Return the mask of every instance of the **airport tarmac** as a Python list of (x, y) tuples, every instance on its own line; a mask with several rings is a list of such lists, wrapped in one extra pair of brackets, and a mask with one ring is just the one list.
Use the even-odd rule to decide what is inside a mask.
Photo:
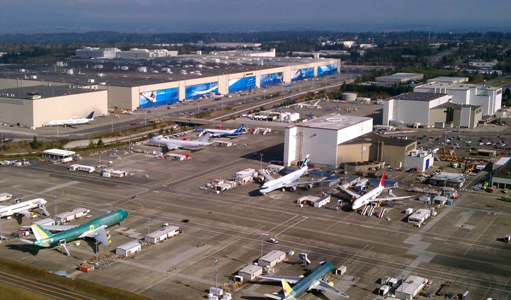
[[(277, 131), (267, 135), (244, 135), (232, 140), (238, 145), (228, 148), (211, 146), (192, 151), (180, 150), (174, 152), (190, 154), (191, 159), (184, 161), (163, 160), (144, 153), (120, 154), (121, 159), (102, 155), (102, 162), (112, 161), (112, 168), (135, 173), (134, 177), (104, 178), (95, 173), (74, 172), (66, 170), (66, 165), (39, 162), (27, 167), (0, 166), (0, 190), (24, 200), (40, 197), (47, 199), (49, 213), (54, 214), (53, 196), (57, 196), (57, 213), (80, 207), (90, 208), (94, 218), (112, 210), (123, 209), (131, 213), (123, 224), (109, 228), (113, 243), (108, 247), (100, 246), (100, 253), (105, 254), (127, 242), (144, 237), (149, 232), (156, 231), (165, 223), (178, 225), (183, 233), (162, 243), (143, 247), (141, 253), (132, 258), (120, 260), (87, 274), (75, 270), (80, 263), (94, 258), (94, 243), (90, 241), (70, 245), (71, 258), (63, 255), (60, 249), (39, 249), (11, 238), (0, 247), (0, 255), (54, 271), (64, 270), (74, 276), (158, 299), (204, 299), (209, 288), (215, 285), (215, 269), (214, 260), (218, 260), (218, 286), (228, 282), (237, 271), (257, 260), (261, 253), (261, 235), (264, 239), (263, 253), (273, 250), (294, 251), (295, 255), (275, 267), (275, 275), (299, 276), (314, 268), (321, 261), (331, 261), (335, 267), (347, 265), (347, 272), (341, 276), (333, 275), (329, 279), (352, 299), (378, 299), (375, 291), (380, 288), (379, 279), (385, 276), (401, 278), (403, 263), (405, 275), (417, 275), (433, 280), (432, 291), (436, 292), (445, 281), (453, 282), (450, 291), (460, 293), (470, 290), (472, 299), (506, 299), (511, 293), (509, 284), (511, 248), (498, 239), (509, 233), (510, 203), (497, 200), (497, 195), (482, 192), (464, 193), (450, 206), (440, 208), (437, 215), (418, 228), (406, 222), (405, 208), (423, 208), (425, 204), (412, 199), (388, 209), (387, 218), (361, 216), (345, 207), (338, 211), (310, 207), (298, 208), (295, 202), (300, 196), (321, 193), (320, 186), (310, 190), (298, 189), (295, 193), (276, 191), (265, 197), (258, 194), (259, 183), (251, 183), (220, 194), (198, 189), (216, 178), (229, 178), (234, 172), (248, 168), (258, 169), (261, 165), (259, 153), (263, 153), (263, 167), (269, 160), (282, 158), (284, 131)], [(265, 299), (264, 294), (282, 291), (281, 283), (256, 280), (231, 291), (234, 299)], [(20, 225), (15, 219), (2, 221), (4, 236), (30, 223), (25, 217)], [(403, 186), (411, 174), (391, 171), (392, 178)], [(337, 299), (334, 295), (307, 294), (300, 299)], [(307, 253), (313, 264), (302, 268), (298, 253)], [(78, 163), (85, 165), (98, 165), (99, 156), (86, 157)], [(81, 224), (90, 220), (82, 218), (70, 224)], [(277, 238), (279, 244), (270, 243), (268, 238)], [(400, 189), (394, 189), (398, 196), (406, 193)], [(332, 200), (338, 200), (339, 194), (333, 193)], [(156, 151), (157, 147), (139, 146)]]

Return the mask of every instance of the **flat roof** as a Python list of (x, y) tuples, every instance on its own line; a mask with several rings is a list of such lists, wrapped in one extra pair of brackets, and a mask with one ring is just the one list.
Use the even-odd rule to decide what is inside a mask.
[(511, 159), (508, 158), (508, 159), (502, 167), (500, 167), (493, 177), (511, 179)]
[(327, 129), (334, 130), (338, 130), (346, 128), (365, 121), (372, 120), (372, 117), (362, 117), (346, 115), (334, 114), (330, 114), (321, 117), (304, 122), (288, 127), (289, 128), (296, 126), (302, 127), (313, 128)]
[[(278, 67), (289, 66), (318, 62), (328, 63), (338, 59), (310, 59), (274, 57), (248, 57), (225, 54), (214, 55), (210, 54), (200, 55), (199, 54), (136, 60), (116, 59), (83, 59), (65, 60), (64, 66), (46, 63), (1, 65), (0, 70), (0, 78), (19, 79), (29, 81), (41, 81), (59, 83), (66, 83), (82, 85), (106, 85), (132, 87), (215, 76), (238, 73), (248, 73), (258, 70), (264, 70)], [(138, 67), (145, 67), (148, 72), (137, 72)], [(73, 75), (67, 72), (73, 68)], [(188, 74), (180, 74), (183, 69)], [(169, 68), (172, 74), (165, 72)], [(94, 83), (90, 83), (89, 79), (94, 79)], [(128, 70), (122, 70), (123, 67), (128, 67)], [(35, 79), (31, 79), (33, 75), (38, 77)], [(202, 74), (190, 73), (196, 71)]]
[(43, 150), (43, 154), (46, 154), (60, 156), (66, 156), (73, 155), (77, 152), (72, 151), (57, 149), (50, 149), (46, 150)]
[(150, 237), (154, 238), (159, 237), (163, 235), (165, 235), (172, 231), (179, 230), (179, 227), (175, 226), (168, 226), (156, 231), (151, 233), (147, 235), (146, 236), (146, 237)]
[(420, 285), (424, 284), (427, 279), (421, 277), (415, 276), (410, 276), (404, 281), (402, 289), (401, 287), (397, 289), (396, 290), (396, 294), (399, 290), (400, 293), (409, 295), (416, 294), (419, 292), (417, 289)]
[(393, 100), (401, 100), (420, 101), (431, 101), (445, 96), (449, 94), (439, 93), (426, 93), (414, 92), (411, 92), (407, 93), (401, 94), (391, 98), (385, 99), (386, 101)]
[(260, 266), (252, 265), (248, 265), (239, 271), (238, 273), (244, 273), (253, 274), (259, 271), (261, 271), (262, 267)]
[(486, 85), (478, 84), (458, 83), (436, 82), (431, 82), (415, 87), (417, 89), (427, 89), (438, 88), (456, 90), (468, 90), (471, 88), (475, 88), (483, 90), (496, 90), (503, 89), (500, 87), (493, 87)]
[(453, 108), (460, 109), (464, 107), (467, 107), (473, 109), (481, 108), (483, 106), (477, 105), (461, 104), (449, 102), (447, 102), (436, 106), (431, 108), (431, 109), (442, 108)]
[[(0, 98), (6, 99), (25, 100), (29, 100), (36, 101), (40, 99), (62, 96), (68, 95), (89, 93), (93, 92), (104, 91), (106, 90), (94, 89), (84, 89), (74, 84), (66, 85), (53, 85), (41, 85), (25, 87), (4, 89), (0, 89)], [(32, 99), (31, 95), (36, 94), (41, 97), (38, 99)]]
[(427, 80), (428, 84), (430, 82), (447, 82), (451, 83), (456, 82), (468, 82), (469, 78), (470, 77), (454, 77), (444, 76), (440, 76), (438, 77), (432, 78)]
[(381, 136), (373, 132), (368, 133), (342, 143), (341, 145), (346, 145), (365, 143), (377, 143), (382, 142), (386, 145), (401, 146), (405, 147), (412, 144), (416, 142), (415, 140), (410, 139), (406, 140), (402, 139), (398, 139), (389, 137)]
[(126, 243), (115, 248), (125, 250), (127, 250), (135, 248), (137, 248), (141, 247), (141, 244), (137, 241), (132, 241), (127, 243)]
[(419, 77), (423, 78), (423, 74), (419, 73), (396, 73), (388, 76), (384, 76), (376, 77), (376, 80), (380, 79), (387, 80), (391, 79), (398, 80), (411, 80), (415, 79)]
[(272, 250), (272, 251), (268, 253), (261, 258), (262, 261), (269, 261), (269, 262), (273, 261), (277, 259), (283, 255), (287, 254), (286, 253), (282, 251)]

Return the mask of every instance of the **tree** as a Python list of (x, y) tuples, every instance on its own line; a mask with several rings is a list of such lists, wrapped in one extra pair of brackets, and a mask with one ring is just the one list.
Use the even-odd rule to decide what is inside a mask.
[(153, 133), (149, 133), (148, 135), (148, 139), (150, 139), (154, 137), (154, 134)]
[(104, 141), (103, 143), (102, 139), (99, 139), (97, 143), (97, 147), (100, 148), (104, 146)]
[(32, 149), (39, 149), (40, 146), (36, 136), (34, 136), (33, 139), (32, 143), (30, 144)]

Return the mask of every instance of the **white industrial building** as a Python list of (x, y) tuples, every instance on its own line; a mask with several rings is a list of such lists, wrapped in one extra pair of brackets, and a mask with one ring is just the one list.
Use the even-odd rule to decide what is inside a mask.
[(50, 149), (46, 150), (43, 150), (42, 155), (43, 158), (60, 159), (75, 156), (76, 152), (72, 151), (65, 150), (59, 149)]
[(286, 252), (274, 250), (272, 250), (272, 251), (263, 256), (260, 260), (260, 265), (263, 267), (273, 267), (282, 261), (286, 259)]
[(436, 83), (434, 82), (448, 83), (455, 84), (460, 83), (466, 83), (469, 81), (469, 77), (454, 77), (444, 76), (441, 76), (433, 78), (427, 80), (427, 83)]
[(262, 267), (257, 265), (248, 265), (248, 266), (240, 270), (238, 273), (239, 276), (243, 277), (244, 281), (250, 281), (255, 279), (263, 273)]
[(415, 87), (413, 92), (420, 93), (424, 93), (447, 94), (453, 97), (451, 102), (457, 104), (481, 106), (483, 115), (493, 115), (501, 108), (502, 98), (502, 88), (498, 87), (493, 87), (477, 84), (456, 83), (436, 82), (432, 82)]
[(434, 161), (434, 157), (432, 152), (416, 150), (414, 150), (404, 157), (404, 168), (418, 168), (419, 172), (423, 172), (433, 166)]
[(54, 216), (56, 222), (63, 223), (71, 221), (87, 215), (90, 211), (89, 209), (81, 208), (77, 208), (70, 211), (58, 214)]
[(87, 59), (90, 58), (99, 58), (112, 59), (116, 58), (116, 54), (121, 51), (120, 49), (116, 48), (108, 48), (88, 47), (84, 47), (81, 49), (77, 49), (76, 52), (76, 57), (81, 58)]
[(416, 276), (409, 276), (402, 284), (402, 286), (398, 287), (395, 291), (396, 298), (398, 299), (402, 299), (411, 300), (418, 295), (418, 294), (422, 289), (428, 282), (428, 279)]
[(422, 80), (424, 77), (424, 75), (420, 73), (397, 73), (387, 76), (375, 77), (376, 81), (380, 82), (393, 83), (397, 84), (406, 83), (413, 81)]
[(140, 242), (136, 241), (132, 241), (125, 244), (121, 245), (116, 248), (116, 254), (118, 255), (122, 255), (126, 257), (134, 255), (140, 252), (141, 250), (141, 246)]
[(153, 244), (161, 242), (178, 234), (179, 234), (179, 227), (175, 226), (167, 226), (159, 230), (151, 233), (145, 236), (145, 241), (149, 243), (153, 243)]
[[(169, 57), (177, 53), (163, 49), (152, 50), (142, 49), (132, 49), (128, 51), (118, 51), (110, 49), (123, 59), (122, 64), (117, 60), (106, 60), (102, 61), (83, 59), (72, 60), (50, 64), (32, 64), (29, 69), (24, 65), (5, 65), (0, 74), (0, 122), (10, 124), (40, 127), (52, 120), (65, 120), (74, 117), (83, 118), (95, 111), (94, 117), (108, 114), (108, 109), (124, 109), (132, 111), (173, 104), (182, 101), (215, 97), (295, 82), (309, 80), (339, 73), (341, 64), (339, 59), (310, 59), (239, 56), (235, 53), (227, 53), (223, 55), (193, 55)], [(93, 52), (81, 54), (102, 56), (107, 55), (106, 49), (91, 49), (81, 50)], [(289, 121), (294, 120), (296, 115), (288, 115)]]
[(434, 125), (437, 122), (445, 122), (446, 118), (444, 113), (439, 115), (431, 113), (431, 109), (451, 101), (452, 96), (445, 94), (414, 93), (406, 93), (385, 100), (383, 110), (383, 125), (389, 125), (389, 122), (393, 120), (398, 120), (402, 121), (406, 124), (414, 124), (428, 126)]
[(373, 123), (373, 119), (369, 117), (360, 117), (334, 114), (330, 114), (322, 117), (288, 127), (285, 130), (284, 165), (288, 166), (304, 159), (307, 154), (309, 154), (310, 161), (317, 165), (338, 166), (343, 154), (338, 152), (338, 146), (343, 143), (372, 131)]

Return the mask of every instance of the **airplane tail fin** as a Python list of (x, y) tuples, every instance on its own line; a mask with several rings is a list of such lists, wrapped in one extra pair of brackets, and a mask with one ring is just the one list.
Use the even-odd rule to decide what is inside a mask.
[(93, 111), (85, 118), (88, 119), (93, 119), (94, 111)]
[(30, 226), (32, 230), (36, 239), (37, 240), (41, 240), (46, 239), (54, 235), (48, 231), (37, 224), (33, 224)]
[(242, 133), (242, 131), (244, 124), (242, 124), (236, 129), (237, 130), (233, 133), (238, 134)]
[(284, 292), (285, 297), (287, 297), (292, 291), (292, 289), (285, 279), (282, 279), (283, 292)]
[(307, 155), (303, 162), (301, 167), (304, 168), (302, 167), (307, 167), (307, 163), (309, 158), (309, 154), (307, 154)]
[(198, 141), (199, 142), (208, 142), (209, 139), (211, 135), (210, 133), (207, 133), (201, 137)]
[(379, 187), (383, 187), (384, 186), (385, 174), (384, 172), (380, 182)]

